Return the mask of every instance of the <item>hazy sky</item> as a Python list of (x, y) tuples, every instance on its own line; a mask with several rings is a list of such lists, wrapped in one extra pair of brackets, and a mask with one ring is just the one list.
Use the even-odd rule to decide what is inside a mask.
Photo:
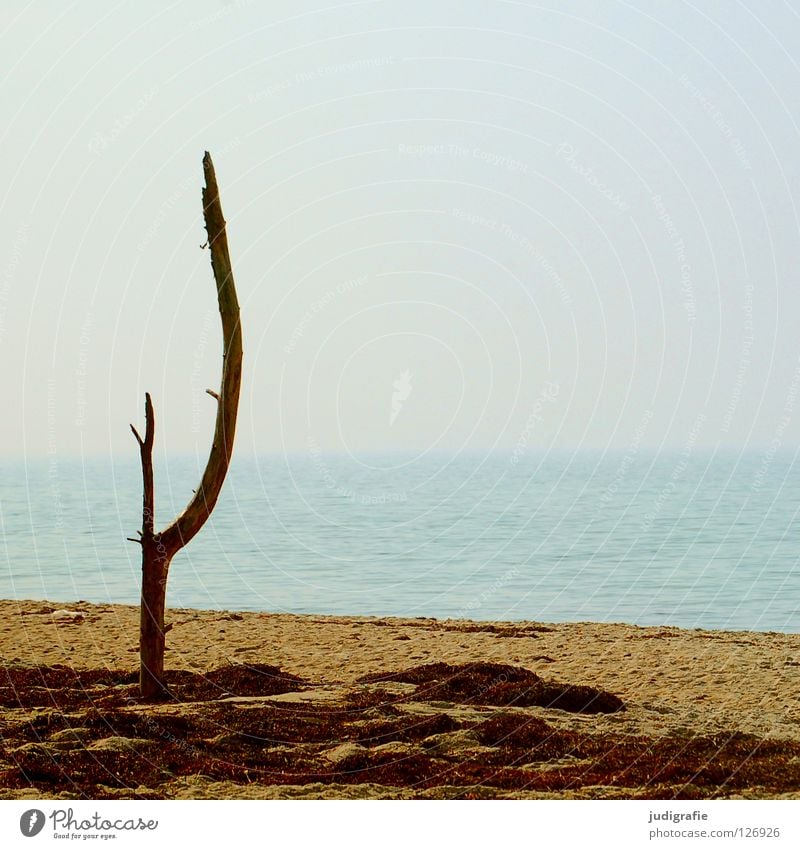
[(0, 351), (4, 365), (0, 449), (4, 454), (136, 453), (127, 423), (141, 420), (144, 390), (154, 394), (161, 450), (207, 451), (215, 405), (203, 390), (219, 385), (220, 333), (200, 201), (203, 150), (212, 151), (220, 183), (243, 318), (246, 361), (238, 441), (239, 451), (550, 449), (707, 446), (796, 449), (800, 435), (799, 228), (800, 14), (789, 2), (490, 2), (140, 2), (3, 3), (0, 17), (3, 76)]

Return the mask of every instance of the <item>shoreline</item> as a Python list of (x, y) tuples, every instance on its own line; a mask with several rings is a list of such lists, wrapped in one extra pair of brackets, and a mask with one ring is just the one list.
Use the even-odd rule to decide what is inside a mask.
[[(800, 747), (800, 635), (765, 632), (694, 630), (597, 623), (482, 622), (478, 621), (298, 615), (170, 608), (167, 613), (166, 671), (204, 674), (223, 667), (243, 669), (268, 665), (304, 682), (303, 704), (364, 697), (364, 677), (393, 673), (437, 663), (468, 667), (486, 664), (527, 670), (544, 680), (595, 688), (623, 700), (626, 711), (593, 715), (533, 707), (526, 712), (565, 734), (593, 734), (610, 739), (690, 741), (736, 739), (738, 734)], [(133, 675), (138, 668), (138, 607), (133, 605), (75, 604), (0, 600), (0, 661), (6, 670), (41, 670), (62, 665), (80, 670), (121, 670)], [(447, 709), (460, 722), (468, 708), (452, 705)], [(415, 710), (443, 710), (440, 700)], [(235, 798), (244, 790), (227, 787), (225, 798)], [(797, 773), (796, 786), (800, 786), (800, 757), (795, 757)]]
[[(740, 628), (689, 626), (665, 623), (651, 624), (639, 624), (622, 620), (605, 621), (596, 619), (578, 619), (561, 621), (541, 619), (502, 619), (442, 616), (404, 616), (393, 614), (375, 614), (273, 611), (269, 610), (256, 610), (240, 607), (192, 607), (174, 606), (167, 604), (166, 610), (187, 614), (234, 614), (292, 618), (365, 622), (376, 621), (391, 623), (403, 623), (420, 622), (449, 624), (466, 623), (478, 625), (499, 625), (511, 627), (522, 627), (528, 624), (552, 627), (590, 625), (630, 628), (644, 630), (674, 630), (687, 633), (703, 632), (742, 635), (800, 636), (800, 631), (768, 630), (757, 628)], [(19, 599), (0, 597), (0, 605), (18, 605), (23, 606), (38, 605), (61, 609), (72, 609), (77, 607), (139, 609), (139, 602), (95, 602), (84, 599), (74, 600), (54, 600), (50, 598), (29, 598)]]

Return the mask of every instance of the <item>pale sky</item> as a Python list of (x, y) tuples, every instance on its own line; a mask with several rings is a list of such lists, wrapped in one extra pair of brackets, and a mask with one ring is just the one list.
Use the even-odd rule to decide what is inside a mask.
[(0, 352), (4, 363), (0, 450), (5, 455), (136, 453), (127, 423), (141, 422), (144, 390), (154, 395), (160, 451), (207, 452), (215, 404), (203, 391), (219, 384), (221, 339), (200, 203), (203, 150), (212, 151), (219, 180), (243, 317), (245, 364), (238, 442), (241, 452), (409, 450), (622, 449), (627, 446), (796, 449), (800, 435), (800, 246), (797, 205), (800, 164), (800, 14), (789, 2), (490, 2), (140, 2), (3, 3), (0, 13), (3, 106), (1, 207)]

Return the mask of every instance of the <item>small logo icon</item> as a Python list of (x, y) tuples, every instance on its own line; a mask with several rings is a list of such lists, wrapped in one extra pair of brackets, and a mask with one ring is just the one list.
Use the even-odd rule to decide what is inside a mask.
[(411, 372), (406, 368), (392, 384), (395, 391), (392, 394), (390, 420), (390, 426), (393, 425), (404, 403), (409, 397), (413, 388), (411, 382)]
[(20, 829), (23, 835), (29, 837), (33, 837), (39, 834), (42, 830), (45, 824), (45, 815), (41, 810), (35, 809), (31, 809), (24, 812), (20, 819)]

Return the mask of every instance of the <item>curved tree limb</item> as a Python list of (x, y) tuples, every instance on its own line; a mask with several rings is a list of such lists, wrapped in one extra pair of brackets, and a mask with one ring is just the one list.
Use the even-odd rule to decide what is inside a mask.
[(243, 351), (239, 307), (228, 246), (225, 225), (214, 168), (210, 155), (207, 151), (203, 160), (206, 182), (203, 192), (204, 214), (213, 271), (216, 283), (223, 338), (223, 370), (218, 402), (214, 438), (200, 486), (182, 514), (161, 534), (162, 540), (167, 549), (179, 549), (190, 541), (205, 523), (216, 503), (230, 463), (235, 433), (241, 380)]

